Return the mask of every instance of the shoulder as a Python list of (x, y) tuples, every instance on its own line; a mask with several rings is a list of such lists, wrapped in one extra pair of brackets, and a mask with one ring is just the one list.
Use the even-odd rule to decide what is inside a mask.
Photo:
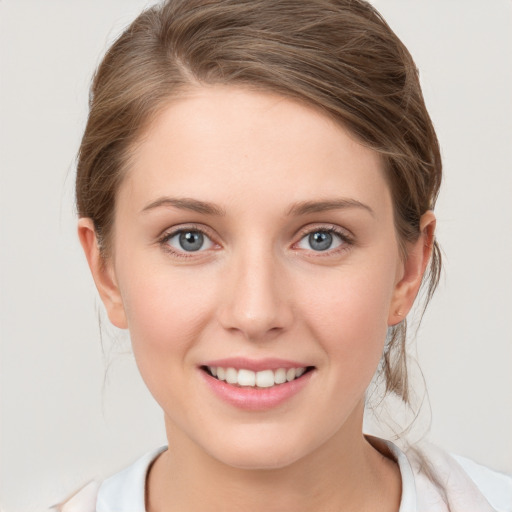
[(499, 472), (493, 470), (464, 457), (453, 455), (453, 459), (460, 465), (475, 484), (488, 500), (497, 510), (512, 511), (512, 475)]
[(77, 492), (63, 502), (51, 508), (50, 512), (96, 512), (96, 507), (97, 497), (100, 485), (100, 482), (96, 481), (91, 481)]
[(410, 447), (405, 453), (413, 471), (417, 494), (418, 510), (430, 510), (432, 503), (443, 501), (449, 506), (448, 510), (455, 512), (469, 510), (482, 511), (512, 512), (512, 476), (492, 470), (466, 458), (450, 454), (430, 444), (425, 443), (418, 447)]
[(158, 456), (168, 448), (162, 447), (145, 454), (128, 467), (101, 482), (91, 482), (62, 504), (54, 508), (57, 512), (145, 512), (145, 486), (147, 473), (151, 465)]

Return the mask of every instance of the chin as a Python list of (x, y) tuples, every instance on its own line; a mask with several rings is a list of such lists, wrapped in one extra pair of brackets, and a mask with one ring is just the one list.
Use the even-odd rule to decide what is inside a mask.
[(219, 441), (209, 451), (211, 456), (220, 462), (234, 468), (249, 470), (275, 470), (290, 466), (314, 450), (306, 441), (306, 435), (291, 436), (267, 432), (263, 434), (253, 433), (255, 435), (233, 436), (223, 442)]
[(234, 468), (246, 470), (276, 470), (284, 468), (294, 464), (297, 460), (301, 458), (296, 451), (283, 451), (277, 452), (275, 448), (270, 448), (264, 451), (259, 449), (253, 450), (247, 449), (238, 451), (235, 453), (224, 454), (223, 458), (216, 457), (218, 461)]

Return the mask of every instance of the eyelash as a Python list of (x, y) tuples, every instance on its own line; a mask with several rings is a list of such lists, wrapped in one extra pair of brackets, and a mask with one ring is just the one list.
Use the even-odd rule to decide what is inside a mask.
[(213, 237), (202, 227), (197, 225), (192, 224), (164, 233), (158, 240), (159, 245), (161, 246), (163, 250), (169, 253), (175, 257), (187, 259), (193, 257), (197, 257), (196, 253), (200, 254), (205, 251), (193, 251), (189, 252), (185, 251), (179, 251), (175, 249), (167, 243), (173, 238), (173, 237), (182, 233), (191, 232), (196, 232), (200, 233), (213, 242), (211, 244), (218, 245), (213, 241)]
[(337, 255), (350, 249), (355, 243), (353, 236), (348, 233), (347, 230), (342, 229), (335, 225), (317, 225), (312, 227), (308, 226), (299, 232), (299, 241), (293, 244), (295, 246), (299, 243), (306, 237), (314, 233), (320, 232), (337, 235), (341, 241), (341, 245), (332, 249), (328, 249), (324, 251), (319, 251), (309, 250), (314, 257), (327, 257)]
[[(299, 243), (306, 237), (314, 233), (319, 232), (327, 233), (336, 235), (342, 242), (340, 246), (333, 249), (328, 249), (324, 251), (318, 251), (310, 250), (317, 257), (331, 256), (348, 250), (355, 242), (352, 236), (346, 233), (347, 232), (334, 225), (318, 225), (320, 226), (309, 227), (305, 228), (299, 232), (299, 240), (292, 245), (296, 246)], [(213, 238), (203, 227), (195, 225), (191, 225), (165, 232), (158, 240), (158, 244), (167, 252), (178, 258), (187, 258), (196, 257), (195, 252), (202, 253), (206, 251), (180, 251), (176, 250), (168, 244), (169, 240), (181, 233), (192, 232), (197, 232), (208, 238), (213, 244), (219, 246), (213, 240)]]

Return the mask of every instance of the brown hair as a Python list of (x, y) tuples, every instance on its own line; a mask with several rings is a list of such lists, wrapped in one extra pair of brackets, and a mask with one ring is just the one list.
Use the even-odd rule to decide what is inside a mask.
[[(420, 216), (434, 207), (441, 180), (441, 160), (437, 138), (423, 99), (416, 67), (408, 51), (375, 9), (363, 0), (168, 0), (143, 12), (111, 46), (98, 69), (91, 88), (89, 117), (79, 152), (76, 183), (76, 197), (79, 216), (93, 219), (100, 246), (106, 259), (111, 248), (116, 192), (123, 177), (134, 144), (144, 128), (167, 101), (188, 87), (200, 85), (231, 84), (271, 91), (308, 104), (330, 116), (349, 130), (363, 143), (381, 154), (393, 198), (396, 231), (403, 250), (406, 242), (418, 239)], [(390, 329), (381, 367), (386, 379), (386, 389), (409, 401), (405, 360), (406, 320)], [(435, 241), (429, 271), (424, 279), (427, 303), (439, 280), (441, 259), (438, 245)]]

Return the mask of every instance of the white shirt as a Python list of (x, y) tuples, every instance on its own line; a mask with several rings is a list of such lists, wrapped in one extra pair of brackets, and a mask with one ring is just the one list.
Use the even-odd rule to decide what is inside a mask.
[[(417, 450), (411, 449), (404, 452), (391, 442), (369, 438), (372, 444), (381, 442), (387, 447), (398, 464), (402, 480), (402, 494), (399, 512), (512, 512), (512, 476), (493, 471), (466, 458), (451, 455), (431, 445), (422, 448), (419, 456)], [(62, 512), (145, 512), (145, 492), (146, 478), (149, 466), (167, 447), (162, 447), (143, 456), (132, 465), (102, 482), (91, 482), (63, 506)], [(425, 461), (429, 463), (431, 473), (441, 486), (435, 484), (425, 471)]]

